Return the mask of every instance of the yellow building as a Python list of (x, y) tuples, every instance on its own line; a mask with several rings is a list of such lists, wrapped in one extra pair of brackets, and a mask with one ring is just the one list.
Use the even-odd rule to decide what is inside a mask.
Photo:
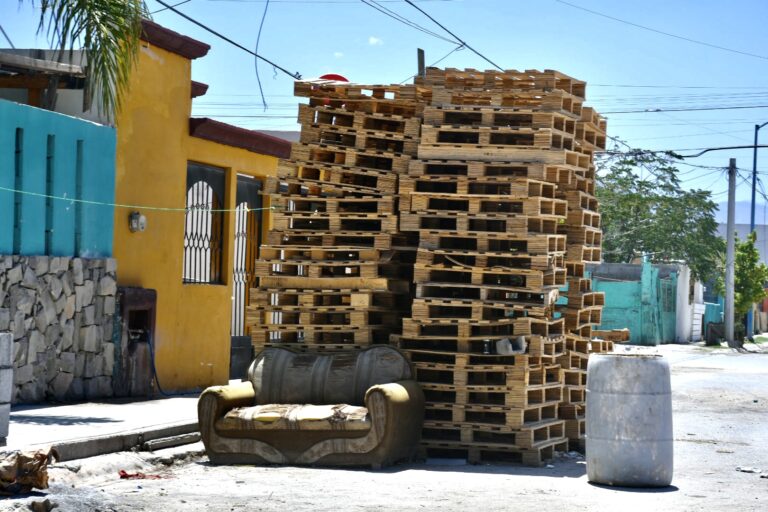
[(156, 303), (153, 346), (157, 376), (164, 391), (192, 390), (225, 382), (229, 379), (230, 337), (242, 328), (241, 319), (253, 258), (269, 219), (266, 210), (261, 220), (259, 186), (263, 179), (276, 173), (278, 158), (289, 157), (290, 142), (208, 119), (190, 119), (192, 98), (205, 93), (206, 85), (191, 81), (191, 60), (205, 56), (210, 46), (146, 21), (140, 54), (127, 95), (117, 119), (116, 203), (143, 207), (116, 210), (113, 255), (117, 261), (119, 286), (156, 289)]

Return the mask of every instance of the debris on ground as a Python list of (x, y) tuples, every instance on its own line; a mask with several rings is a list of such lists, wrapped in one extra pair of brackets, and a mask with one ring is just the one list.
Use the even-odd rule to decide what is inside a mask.
[(49, 512), (53, 509), (59, 507), (57, 503), (53, 502), (46, 498), (45, 500), (39, 501), (34, 501), (28, 504), (28, 508), (34, 512)]
[(141, 472), (131, 473), (125, 471), (125, 470), (121, 470), (118, 472), (120, 479), (160, 479), (165, 478), (160, 475), (146, 474)]
[(747, 473), (761, 473), (761, 471), (759, 468), (738, 466), (737, 468), (736, 466), (736, 471)]
[(12, 495), (29, 493), (33, 489), (48, 489), (48, 477), (47, 466), (53, 460), (58, 459), (58, 454), (55, 449), (49, 448), (44, 450), (30, 451), (18, 451), (7, 454), (0, 462), (0, 495)]

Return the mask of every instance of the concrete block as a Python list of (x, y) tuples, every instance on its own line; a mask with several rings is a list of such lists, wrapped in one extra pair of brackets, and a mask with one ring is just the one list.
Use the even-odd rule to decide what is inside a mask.
[(37, 289), (38, 285), (38, 280), (37, 276), (34, 271), (31, 267), (27, 266), (24, 270), (23, 278), (21, 282), (21, 286), (30, 289)]
[(23, 385), (27, 383), (32, 381), (34, 376), (34, 370), (33, 365), (29, 364), (16, 368), (14, 375), (14, 381), (16, 385)]
[(43, 276), (49, 272), (49, 256), (35, 256), (29, 258), (29, 265), (34, 271), (37, 276)]
[(95, 377), (93, 378), (84, 380), (85, 394), (85, 398), (89, 399), (109, 397), (112, 396), (112, 383), (110, 377)]
[(87, 326), (81, 327), (80, 332), (82, 347), (83, 351), (94, 353), (99, 352), (99, 348), (101, 344), (101, 331), (98, 326), (91, 325)]
[(105, 276), (100, 279), (98, 289), (98, 295), (107, 296), (112, 296), (116, 295), (117, 289), (117, 285), (116, 281), (113, 277), (109, 276)]
[(108, 376), (112, 376), (114, 372), (115, 354), (115, 345), (112, 343), (105, 343), (103, 347), (103, 354), (104, 362), (103, 375)]
[(84, 267), (82, 258), (73, 258), (70, 266), (72, 278), (75, 285), (83, 285), (84, 281)]
[(35, 403), (43, 401), (45, 397), (45, 384), (43, 383), (28, 382), (23, 384), (19, 390), (17, 397), (17, 402), (22, 403)]
[(29, 334), (29, 351), (41, 352), (45, 351), (46, 347), (45, 335), (39, 331), (35, 330)]
[[(10, 328), (11, 318), (11, 314), (10, 309), (6, 308), (0, 308), (0, 331), (8, 331)], [(114, 298), (112, 307), (114, 308)]]
[(64, 318), (68, 320), (73, 318), (76, 311), (76, 305), (77, 303), (75, 295), (70, 295), (66, 297), (66, 301), (64, 306), (63, 313)]
[(116, 310), (116, 301), (115, 297), (104, 297), (103, 315), (114, 315)]
[(14, 366), (17, 367), (22, 366), (27, 364), (27, 356), (28, 342), (23, 339), (18, 341), (14, 341)]
[(105, 261), (105, 269), (107, 273), (111, 274), (115, 274), (117, 270), (117, 262), (115, 258), (106, 258)]
[(63, 352), (59, 355), (58, 362), (58, 367), (59, 371), (74, 374), (76, 366), (76, 354), (72, 352)]
[(86, 360), (83, 377), (90, 378), (102, 376), (104, 375), (104, 357), (100, 355), (88, 354), (86, 356)]
[(72, 381), (69, 388), (67, 395), (67, 400), (82, 400), (84, 397), (84, 387), (82, 378), (75, 377)]
[(76, 311), (81, 311), (85, 307), (92, 304), (93, 300), (94, 292), (95, 287), (93, 281), (87, 281), (81, 286), (75, 286), (76, 304)]
[(10, 404), (0, 405), (0, 437), (7, 438), (9, 434), (10, 414)]
[(56, 400), (64, 401), (68, 393), (74, 378), (73, 374), (70, 373), (60, 372), (54, 378), (48, 385), (48, 392), (53, 395)]
[(17, 311), (14, 315), (12, 329), (14, 341), (25, 337), (27, 332), (26, 325), (26, 316), (22, 311)]
[(60, 345), (62, 350), (66, 350), (70, 349), (73, 345), (74, 339), (74, 320), (67, 320), (62, 327), (61, 338), (61, 343)]
[(8, 271), (7, 276), (8, 281), (7, 284), (9, 287), (21, 282), (23, 277), (23, 267), (19, 264), (16, 265)]
[(82, 352), (78, 352), (76, 355), (75, 366), (75, 370), (74, 374), (76, 378), (82, 378), (84, 374), (85, 367), (86, 361), (86, 354)]
[(60, 317), (64, 311), (67, 301), (67, 300), (66, 296), (62, 293), (55, 302), (55, 308), (57, 316)]
[(0, 404), (5, 404), (11, 402), (15, 386), (14, 379), (14, 372), (13, 368), (4, 368), (0, 370)]
[(61, 280), (57, 276), (49, 275), (48, 288), (51, 295), (54, 300), (59, 299), (63, 292), (63, 285)]
[(74, 291), (74, 284), (72, 274), (69, 272), (64, 272), (60, 277), (62, 284), (64, 294), (68, 296), (73, 295)]
[(5, 332), (0, 333), (0, 368), (13, 367), (14, 365), (14, 344), (12, 334)]
[(87, 306), (82, 309), (83, 317), (83, 325), (94, 325), (96, 322), (96, 308), (94, 304)]
[(29, 289), (21, 287), (15, 287), (11, 289), (10, 296), (10, 307), (11, 313), (15, 315), (16, 313), (21, 312), (26, 316), (31, 314), (34, 305), (36, 301), (35, 292)]

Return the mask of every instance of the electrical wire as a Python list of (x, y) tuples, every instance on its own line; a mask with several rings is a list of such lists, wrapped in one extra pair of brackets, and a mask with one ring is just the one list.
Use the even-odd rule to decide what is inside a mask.
[[(463, 49), (466, 48), (464, 45), (458, 45), (445, 55), (436, 61), (429, 65), (429, 67), (433, 67), (447, 58), (454, 53)], [(412, 75), (398, 83), (401, 85), (410, 80), (414, 78), (419, 75)]]
[[(161, 207), (145, 205), (133, 205), (90, 200), (51, 195), (7, 187), (0, 186), (0, 191), (48, 199), (59, 200), (71, 203), (75, 203), (99, 206), (140, 210), (175, 212), (181, 212), (198, 211), (216, 213), (236, 213), (242, 210), (234, 209), (217, 209), (197, 207), (185, 208)], [(273, 206), (268, 207), (252, 208), (247, 208), (247, 211), (256, 211), (275, 210), (279, 208)]]
[(292, 73), (268, 59), (252, 51), (204, 24), (185, 14), (168, 4), (162, 0), (154, 0), (156, 1), (170, 10), (198, 26), (229, 43), (243, 50), (257, 58), (263, 60), (292, 78), (299, 80), (301, 79), (301, 74), (297, 72), (296, 73)]
[(1, 24), (0, 25), (0, 30), (12, 49), (15, 49), (15, 47), (13, 43)]
[(434, 18), (427, 13), (422, 9), (416, 5), (410, 0), (403, 0), (407, 3), (419, 11), (436, 24), (456, 39), (461, 44), (469, 49), (474, 53), (501, 71), (505, 71), (502, 68), (485, 56), (476, 50), (463, 40), (440, 23)]
[(364, 4), (401, 23), (405, 24), (405, 25), (442, 40), (448, 42), (455, 44), (459, 44), (455, 41), (447, 38), (425, 28), (411, 21), (388, 8), (382, 5), (378, 2), (374, 0), (359, 0)]
[[(156, 14), (163, 11), (168, 10), (168, 7), (164, 7), (151, 12), (150, 11), (150, 15)], [(191, 1), (192, 0), (183, 0), (173, 5), (173, 7), (176, 7), (182, 5)]]
[(557, 2), (589, 13), (598, 16), (602, 17), (638, 28), (663, 35), (700, 45), (745, 56), (768, 60), (768, 56), (760, 55), (729, 48), (714, 44), (685, 37), (638, 24), (579, 6), (563, 0), (554, 0)]
[(749, 109), (768, 108), (768, 105), (752, 105), (748, 106), (720, 106), (712, 107), (690, 108), (668, 109), (657, 109), (634, 110), (628, 111), (612, 111), (602, 112), (602, 114), (617, 114), (640, 113), (676, 112), (703, 111), (729, 110), (744, 109)]
[[(258, 31), (257, 36), (254, 53), (258, 55), (258, 50), (263, 26), (266, 18), (267, 12), (269, 5), (269, 0), (265, 1), (265, 5), (261, 20)], [(258, 65), (258, 59), (254, 59), (255, 72), (264, 110), (265, 112), (268, 107), (266, 101), (263, 91), (262, 85), (259, 74)]]

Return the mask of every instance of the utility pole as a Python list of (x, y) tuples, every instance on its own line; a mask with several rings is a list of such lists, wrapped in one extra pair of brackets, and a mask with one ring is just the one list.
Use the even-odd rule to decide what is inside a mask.
[(728, 200), (727, 223), (726, 271), (725, 282), (725, 336), (729, 347), (737, 348), (740, 344), (737, 344), (734, 339), (734, 314), (735, 292), (735, 211), (736, 171), (736, 158), (731, 158), (729, 163), (728, 174)]
[(425, 78), (425, 53), (423, 49), (417, 47), (417, 66), (418, 64), (417, 76), (423, 79)]
[[(766, 122), (760, 125), (755, 125), (754, 139), (753, 158), (752, 185), (751, 205), (750, 228), (750, 232), (755, 232), (755, 206), (756, 192), (757, 170), (758, 137), (758, 133), (761, 128), (767, 126), (768, 122)], [(751, 307), (747, 314), (747, 338), (748, 336), (751, 340), (753, 336), (753, 312)]]

